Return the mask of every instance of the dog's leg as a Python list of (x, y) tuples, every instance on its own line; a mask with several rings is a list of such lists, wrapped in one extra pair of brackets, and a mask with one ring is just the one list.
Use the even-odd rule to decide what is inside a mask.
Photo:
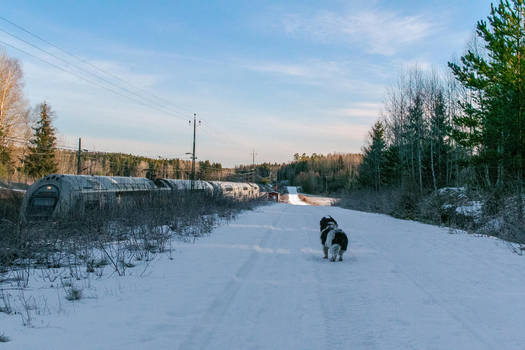
[(328, 259), (328, 247), (324, 246), (323, 245), (324, 259)]
[(335, 244), (330, 247), (330, 249), (331, 261), (335, 262), (340, 251), (340, 246), (339, 244)]
[(343, 261), (343, 255), (345, 251), (343, 250), (342, 249), (339, 253), (339, 261)]

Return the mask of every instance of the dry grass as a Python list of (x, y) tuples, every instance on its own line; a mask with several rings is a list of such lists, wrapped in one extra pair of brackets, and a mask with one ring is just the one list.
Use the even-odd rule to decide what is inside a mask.
[(124, 275), (127, 269), (134, 265), (133, 260), (149, 260), (152, 255), (166, 250), (172, 238), (191, 240), (209, 233), (220, 221), (232, 219), (241, 210), (250, 209), (262, 203), (258, 201), (239, 201), (206, 194), (182, 191), (170, 193), (154, 193), (131, 199), (120, 205), (73, 212), (65, 218), (49, 222), (38, 222), (21, 226), (16, 217), (7, 225), (0, 225), (3, 232), (0, 236), (0, 270), (16, 268), (25, 270), (35, 266), (50, 267), (73, 266), (73, 270), (79, 274), (83, 271), (96, 272), (94, 251), (102, 252), (104, 257), (119, 275)]
[(334, 205), (337, 201), (337, 199), (328, 197), (313, 196), (301, 194), (297, 196), (303, 201), (313, 206), (330, 206)]
[(11, 189), (0, 188), (0, 219), (6, 219), (15, 222), (18, 220), (19, 212), (20, 207), (24, 196), (24, 192), (20, 191), (10, 190)]

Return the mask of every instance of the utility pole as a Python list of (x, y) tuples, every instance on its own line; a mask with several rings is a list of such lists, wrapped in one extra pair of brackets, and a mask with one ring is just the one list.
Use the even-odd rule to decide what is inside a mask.
[(81, 167), (81, 151), (82, 153), (81, 144), (81, 138), (79, 138), (78, 148), (77, 163), (77, 175), (80, 175), (82, 170)]
[(252, 152), (252, 182), (256, 183), (255, 182), (255, 156), (257, 155), (254, 149)]
[[(191, 190), (194, 190), (195, 186), (195, 164), (196, 156), (195, 158), (196, 138), (196, 126), (197, 128), (196, 119), (196, 113), (194, 113), (193, 124), (194, 131), (193, 134), (193, 142), (192, 161), (191, 181)], [(191, 119), (189, 122), (191, 126)], [(199, 121), (199, 126), (201, 122), (202, 121)]]

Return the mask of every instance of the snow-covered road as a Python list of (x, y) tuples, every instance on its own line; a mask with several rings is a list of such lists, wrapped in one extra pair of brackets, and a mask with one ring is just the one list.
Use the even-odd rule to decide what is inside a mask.
[(301, 200), (298, 195), (297, 188), (298, 187), (293, 187), (289, 186), (288, 188), (287, 186), (288, 196), (288, 202), (293, 205), (308, 205), (308, 204)]
[[(210, 236), (193, 243), (178, 243), (173, 261), (164, 256), (153, 263), (145, 275), (120, 277), (92, 281), (91, 291), (94, 296), (75, 303), (62, 300), (61, 312), (56, 315), (49, 297), (49, 315), (40, 315), (33, 328), (20, 327), (20, 320), (0, 313), (0, 330), (13, 340), (2, 345), (2, 349), (109, 349), (113, 350), (150, 349), (316, 349), (525, 349), (525, 257), (515, 255), (499, 240), (462, 234), (449, 234), (447, 229), (339, 208), (273, 204), (241, 215), (235, 222), (217, 229)], [(349, 235), (350, 246), (343, 262), (332, 263), (322, 259), (318, 228), (319, 219), (326, 214), (332, 215)]]

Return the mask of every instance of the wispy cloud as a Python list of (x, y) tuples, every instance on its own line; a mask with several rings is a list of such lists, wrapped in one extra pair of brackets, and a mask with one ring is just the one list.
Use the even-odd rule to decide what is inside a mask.
[(261, 63), (259, 64), (255, 64), (246, 66), (248, 69), (261, 72), (275, 73), (292, 76), (303, 77), (308, 77), (312, 75), (312, 72), (305, 67), (297, 64), (291, 64), (269, 63)]
[(438, 29), (437, 23), (423, 15), (403, 15), (397, 12), (381, 10), (363, 10), (356, 12), (342, 14), (328, 11), (323, 11), (312, 15), (296, 14), (287, 14), (282, 17), (281, 24), (284, 31), (290, 35), (304, 35), (314, 40), (330, 42), (337, 41), (344, 41), (349, 44), (361, 46), (367, 53), (391, 56), (397, 53), (403, 47), (418, 42), (428, 37)]
[(342, 62), (331, 61), (313, 60), (313, 59), (305, 62), (295, 63), (260, 62), (257, 62), (245, 65), (246, 68), (256, 71), (274, 73), (312, 79), (318, 79), (334, 77), (343, 73), (348, 75), (348, 67)]
[(244, 68), (252, 71), (266, 73), (287, 78), (287, 83), (296, 82), (304, 87), (309, 86), (332, 91), (336, 90), (357, 94), (361, 96), (377, 97), (384, 91), (385, 85), (378, 82), (383, 74), (375, 65), (361, 62), (310, 59), (294, 63), (282, 62), (254, 62), (241, 64)]
[(377, 119), (380, 115), (383, 104), (379, 103), (371, 102), (370, 103), (364, 102), (358, 102), (349, 107), (336, 110), (334, 114), (347, 118), (357, 118), (368, 119), (368, 123), (370, 119)]

